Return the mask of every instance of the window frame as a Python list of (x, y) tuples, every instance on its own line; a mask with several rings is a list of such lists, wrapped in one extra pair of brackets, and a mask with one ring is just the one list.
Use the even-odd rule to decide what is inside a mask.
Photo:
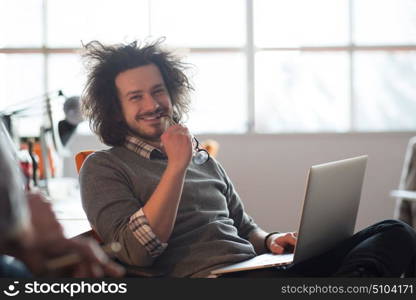
[[(255, 128), (255, 60), (256, 53), (263, 51), (285, 51), (308, 52), (328, 52), (339, 51), (348, 53), (349, 59), (349, 113), (349, 129), (345, 132), (365, 132), (357, 129), (356, 114), (356, 100), (354, 96), (354, 76), (355, 72), (354, 67), (354, 53), (360, 51), (376, 52), (383, 51), (416, 51), (416, 45), (384, 45), (362, 46), (354, 44), (354, 0), (348, 0), (349, 9), (348, 13), (349, 27), (349, 44), (341, 46), (312, 46), (290, 47), (257, 47), (254, 43), (254, 0), (244, 0), (246, 8), (246, 42), (244, 46), (240, 47), (197, 47), (183, 48), (187, 53), (202, 53), (206, 54), (219, 53), (243, 53), (246, 59), (246, 89), (247, 121), (245, 134), (251, 134), (256, 133)], [(49, 0), (42, 0), (42, 46), (38, 47), (26, 47), (0, 48), (0, 54), (39, 54), (43, 56), (43, 72), (44, 76), (43, 81), (43, 90), (45, 94), (49, 91), (48, 82), (49, 59), (48, 58), (50, 54), (79, 54), (81, 48), (62, 48), (48, 47), (47, 30), (47, 5)], [(149, 15), (151, 8), (151, 0), (149, 0)], [(149, 36), (151, 36), (151, 27), (149, 24)]]

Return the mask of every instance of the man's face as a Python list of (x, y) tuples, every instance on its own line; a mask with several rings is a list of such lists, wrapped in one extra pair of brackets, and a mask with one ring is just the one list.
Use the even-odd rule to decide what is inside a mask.
[(121, 105), (123, 116), (125, 121), (132, 132), (139, 137), (147, 141), (156, 143), (160, 142), (160, 137), (166, 129), (166, 116), (172, 116), (172, 106), (170, 96), (165, 84), (162, 76), (157, 66), (153, 64), (149, 64), (124, 71), (118, 74), (115, 79), (115, 84), (118, 90), (118, 94)]

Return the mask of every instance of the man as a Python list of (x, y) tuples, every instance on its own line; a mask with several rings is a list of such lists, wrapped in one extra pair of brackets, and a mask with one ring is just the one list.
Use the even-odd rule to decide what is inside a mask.
[[(0, 172), (2, 176), (0, 183), (0, 277), (23, 277), (38, 276), (81, 277), (122, 276), (124, 272), (123, 268), (111, 261), (96, 243), (91, 240), (73, 240), (65, 238), (61, 227), (56, 219), (49, 202), (40, 193), (24, 193), (24, 186), (13, 149), (13, 145), (2, 123), (0, 123)], [(59, 268), (53, 268), (52, 260), (64, 257), (67, 255), (75, 255), (79, 257), (78, 261)], [(11, 256), (17, 260), (10, 260)]]
[[(244, 260), (265, 252), (281, 253), (292, 250), (296, 243), (296, 233), (267, 233), (259, 227), (245, 211), (240, 199), (225, 171), (214, 158), (201, 165), (195, 164), (191, 159), (193, 154), (192, 137), (187, 129), (181, 122), (183, 115), (188, 111), (190, 84), (184, 72), (186, 66), (169, 52), (162, 49), (159, 42), (138, 47), (136, 42), (126, 45), (105, 46), (95, 41), (86, 45), (89, 74), (83, 97), (83, 108), (93, 129), (105, 144), (112, 146), (109, 150), (98, 151), (87, 158), (80, 172), (80, 180), (83, 205), (90, 222), (105, 242), (116, 241), (123, 244), (119, 259), (129, 264), (141, 266), (150, 266), (164, 270), (169, 277), (206, 277), (215, 268)], [(400, 276), (413, 262), (416, 245), (415, 234), (405, 225), (395, 221), (389, 221), (378, 224), (355, 236), (326, 256), (318, 259), (327, 267), (314, 267), (314, 258), (305, 264), (294, 266), (282, 274), (320, 276)], [(375, 259), (373, 251), (380, 246), (379, 241), (385, 241), (390, 237), (393, 247)], [(401, 255), (402, 259), (389, 262), (391, 252)], [(277, 276), (278, 272), (274, 271), (259, 276)], [(246, 276), (255, 276), (256, 272), (248, 272)]]

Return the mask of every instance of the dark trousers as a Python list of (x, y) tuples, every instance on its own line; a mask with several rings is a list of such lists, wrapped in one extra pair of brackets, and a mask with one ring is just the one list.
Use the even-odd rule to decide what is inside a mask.
[(0, 255), (0, 277), (12, 277), (19, 278), (24, 277), (24, 278), (33, 276), (31, 274), (21, 262), (17, 260), (8, 261), (4, 255)]
[(291, 265), (284, 269), (280, 268), (273, 268), (233, 273), (223, 277), (321, 277), (342, 276), (360, 267), (370, 271), (374, 276), (387, 277), (399, 277), (404, 274), (407, 277), (416, 277), (416, 233), (414, 229), (408, 225), (400, 221), (394, 220), (386, 220), (368, 227), (360, 231), (330, 250), (322, 254), (300, 263)]

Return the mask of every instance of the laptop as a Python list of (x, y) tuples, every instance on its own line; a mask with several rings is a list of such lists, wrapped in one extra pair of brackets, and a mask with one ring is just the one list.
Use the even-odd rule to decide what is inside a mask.
[(216, 276), (226, 273), (290, 265), (298, 263), (323, 253), (353, 235), (354, 231), (364, 177), (368, 155), (345, 159), (312, 166), (308, 172), (306, 189), (298, 231), (298, 239), (293, 253), (287, 254), (278, 254), (266, 253), (245, 261), (237, 263), (211, 271), (211, 275)]

